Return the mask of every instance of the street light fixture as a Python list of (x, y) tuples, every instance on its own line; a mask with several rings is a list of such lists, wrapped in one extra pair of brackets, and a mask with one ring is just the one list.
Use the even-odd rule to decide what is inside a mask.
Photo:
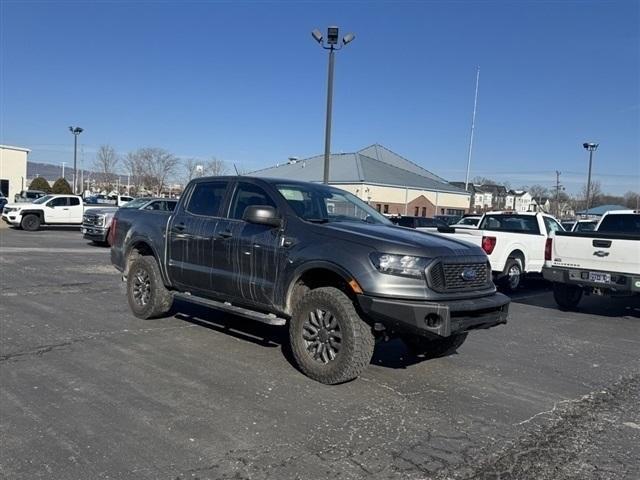
[(329, 51), (328, 76), (326, 117), (325, 136), (324, 164), (323, 183), (329, 184), (329, 169), (330, 155), (331, 133), (332, 101), (333, 103), (333, 87), (335, 51), (339, 50), (355, 39), (354, 33), (349, 33), (342, 38), (342, 45), (339, 45), (339, 27), (335, 26), (331, 26), (327, 28), (327, 36), (325, 42), (322, 34), (319, 29), (314, 29), (311, 33), (312, 37), (319, 43), (322, 48)]
[(77, 127), (69, 126), (69, 130), (74, 136), (74, 160), (73, 181), (73, 185), (72, 189), (74, 194), (77, 194), (77, 140), (79, 135), (83, 132), (83, 128)]
[(586, 198), (586, 208), (585, 210), (587, 214), (590, 207), (590, 196), (591, 178), (592, 166), (593, 152), (598, 149), (599, 144), (590, 142), (583, 143), (583, 148), (589, 151), (589, 161), (588, 176)]

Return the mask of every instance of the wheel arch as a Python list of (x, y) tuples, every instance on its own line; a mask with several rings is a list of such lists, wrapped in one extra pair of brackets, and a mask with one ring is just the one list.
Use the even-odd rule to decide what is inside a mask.
[[(304, 292), (308, 289), (330, 286), (336, 287), (345, 293), (352, 299), (356, 293), (362, 293), (354, 290), (354, 281), (356, 290), (360, 289), (359, 285), (353, 276), (344, 268), (334, 263), (323, 261), (312, 261), (299, 266), (292, 275), (290, 280), (287, 285), (285, 300), (285, 313), (291, 315), (297, 302), (301, 297), (299, 292)], [(302, 290), (296, 289), (300, 286), (308, 287)]]
[(130, 241), (126, 250), (125, 257), (125, 264), (124, 275), (127, 275), (129, 270), (130, 266), (137, 256), (153, 256), (157, 262), (164, 282), (167, 284), (167, 279), (159, 253), (150, 241), (144, 238), (135, 238)]

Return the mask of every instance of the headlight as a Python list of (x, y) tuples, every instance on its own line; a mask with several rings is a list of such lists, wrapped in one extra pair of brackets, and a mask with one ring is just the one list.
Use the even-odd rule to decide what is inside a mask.
[(101, 226), (104, 225), (104, 217), (102, 216), (97, 216), (96, 219), (96, 224), (97, 226)]
[(382, 273), (393, 275), (417, 278), (423, 278), (425, 269), (430, 259), (421, 257), (402, 255), (387, 254), (376, 252), (370, 254), (370, 258), (374, 266)]

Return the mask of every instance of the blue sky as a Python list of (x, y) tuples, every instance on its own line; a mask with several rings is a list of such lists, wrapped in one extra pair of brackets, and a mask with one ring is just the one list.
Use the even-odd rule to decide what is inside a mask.
[(356, 34), (356, 40), (337, 55), (332, 151), (345, 153), (378, 142), (452, 181), (464, 179), (476, 66), (482, 67), (472, 174), (510, 181), (512, 186), (555, 183), (554, 169), (563, 172), (562, 180), (570, 191), (577, 191), (586, 179), (587, 155), (580, 145), (587, 140), (599, 141), (593, 173), (607, 192), (618, 193), (640, 188), (640, 3), (636, 1), (510, 2), (457, 1), (441, 2), (118, 2), (1, 1), (1, 59), (0, 143), (32, 147), (31, 160), (52, 163), (72, 160), (70, 124), (85, 127), (81, 140), (87, 165), (100, 144), (112, 144), (120, 154), (144, 146), (161, 146), (182, 157), (217, 157), (251, 170), (281, 162), (290, 156), (308, 157), (323, 151), (327, 58), (308, 32), (334, 23)]

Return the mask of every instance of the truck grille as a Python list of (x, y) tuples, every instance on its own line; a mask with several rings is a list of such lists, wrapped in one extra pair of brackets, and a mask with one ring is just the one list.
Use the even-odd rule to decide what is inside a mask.
[(490, 275), (490, 271), (488, 263), (460, 263), (452, 264), (440, 262), (429, 269), (428, 276), (428, 282), (430, 287), (434, 290), (440, 292), (446, 292), (470, 290), (475, 290), (485, 288), (489, 285)]

